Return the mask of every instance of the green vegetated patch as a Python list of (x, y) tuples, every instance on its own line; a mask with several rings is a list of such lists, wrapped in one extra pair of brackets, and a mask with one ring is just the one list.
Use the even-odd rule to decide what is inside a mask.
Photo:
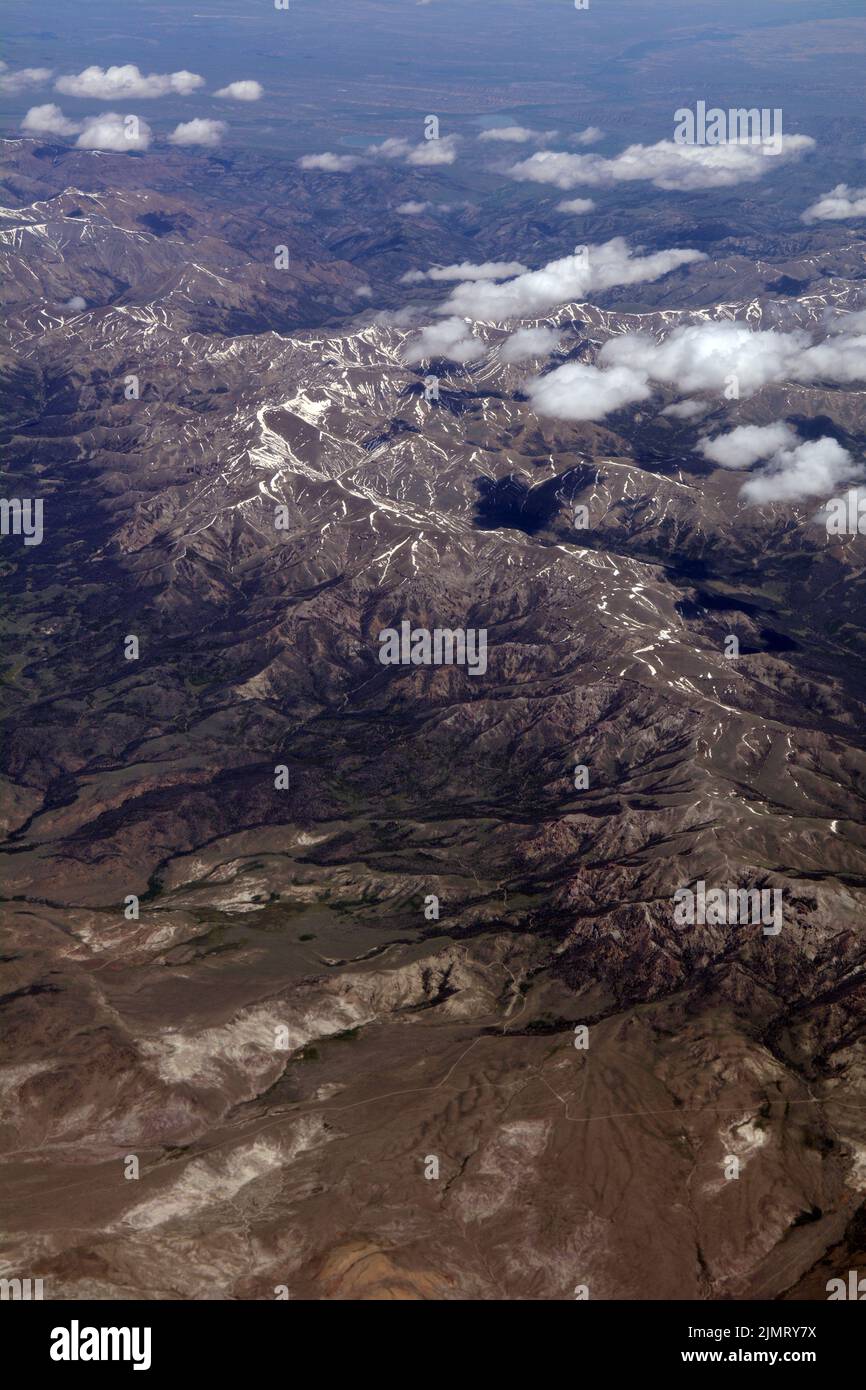
[(217, 661), (211, 668), (198, 666), (182, 668), (179, 673), (181, 678), (189, 688), (203, 687), (214, 684), (222, 684), (232, 680), (232, 673), (228, 666)]
[(345, 1042), (355, 1040), (360, 1034), (360, 1028), (356, 1026), (345, 1030), (339, 1033), (331, 1035), (328, 1040), (334, 1042)]
[[(834, 1152), (836, 1145), (832, 1138), (808, 1127), (803, 1131), (803, 1141), (805, 1147), (816, 1151), (826, 1157)], [(761, 1130), (766, 1126), (760, 1125)]]
[[(228, 933), (234, 924), (228, 921), (214, 923), (204, 935), (187, 937), (171, 946), (166, 956), (166, 964), (187, 964), (191, 960), (199, 960), (207, 957), (234, 952), (242, 948), (242, 942), (226, 940)], [(207, 914), (193, 912), (193, 917), (200, 922), (204, 921)]]
[(362, 896), (357, 898), (348, 898), (332, 900), (328, 905), (333, 912), (340, 914), (352, 914), (356, 915), (363, 910), (372, 909), (379, 909), (381, 905), (380, 900), (375, 898)]
[[(283, 930), (286, 925), (286, 919), (308, 914), (312, 905), (305, 901), (283, 900), (278, 892), (272, 891), (267, 894), (256, 894), (251, 900), (259, 910), (249, 915), (250, 920), (248, 925), (256, 930), (273, 932)], [(227, 925), (237, 925), (237, 914), (203, 903), (200, 907), (186, 902), (181, 910), (199, 924), (222, 919)], [(148, 881), (147, 891), (139, 898), (141, 903), (149, 902), (172, 891), (167, 890), (156, 872)], [(199, 890), (212, 890), (223, 885), (215, 885), (212, 879), (198, 879), (177, 885), (178, 891), (182, 891), (185, 897)], [(171, 905), (165, 902), (166, 909)]]
[(508, 913), (537, 906), (537, 899), (544, 896), (546, 890), (541, 889), (536, 893), (530, 894), (525, 892), (509, 893), (507, 904)]
[(140, 896), (139, 903), (150, 902), (165, 892), (157, 871), (149, 877), (146, 892)]
[(335, 780), (330, 787), (330, 793), (334, 800), (344, 804), (356, 810), (362, 810), (368, 803), (367, 799), (360, 793), (339, 780)]
[(571, 1021), (560, 1016), (554, 1017), (548, 1014), (542, 1014), (541, 1016), (528, 1022), (520, 1031), (530, 1035), (547, 1035), (571, 1031), (574, 1025)]
[(302, 917), (309, 914), (312, 905), (307, 901), (285, 900), (278, 894), (271, 894), (268, 901), (259, 912), (254, 914), (254, 925), (264, 930), (272, 930), (284, 927), (288, 918)]
[(320, 1047), (326, 1044), (337, 1043), (347, 1043), (356, 1040), (360, 1035), (361, 1027), (352, 1027), (338, 1033), (329, 1035), (325, 1038), (319, 1039), (319, 1045), (306, 1045), (295, 1055), (295, 1060), (299, 1062), (317, 1061), (321, 1059)]
[(346, 899), (344, 900), (334, 900), (329, 905), (334, 912), (340, 914), (345, 914), (354, 911), (363, 903), (363, 899)]

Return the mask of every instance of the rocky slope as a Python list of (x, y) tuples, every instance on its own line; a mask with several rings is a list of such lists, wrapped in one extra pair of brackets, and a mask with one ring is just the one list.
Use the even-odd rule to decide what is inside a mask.
[[(7, 495), (45, 498), (44, 543), (2, 542), (8, 606), (3, 795), (4, 1269), (44, 1276), (50, 1297), (271, 1297), (474, 1298), (689, 1298), (793, 1296), (846, 1254), (866, 1196), (864, 1023), (863, 537), (833, 543), (813, 520), (814, 504), (744, 506), (738, 477), (694, 453), (699, 433), (744, 423), (829, 418), (853, 451), (863, 450), (862, 387), (779, 385), (743, 402), (709, 402), (697, 420), (664, 416), (671, 392), (592, 425), (539, 418), (525, 398), (526, 369), (502, 360), (511, 320), (479, 327), (485, 356), (469, 366), (438, 362), (439, 401), (424, 399), (425, 368), (404, 362), (410, 334), (354, 294), (388, 263), (373, 212), (369, 247), (318, 244), (296, 206), (291, 271), (266, 268), (276, 230), (224, 194), (193, 197), (170, 158), (148, 189), (129, 187), (131, 160), (53, 159), (12, 144), (5, 242), (11, 331), (4, 362)], [(819, 322), (827, 307), (861, 308), (857, 247), (838, 235), (833, 279), (791, 246), (760, 272), (697, 265), (646, 287), (560, 307), (542, 322), (563, 328), (559, 360), (593, 360), (606, 339), (717, 318), (790, 328)], [(693, 881), (782, 889), (785, 927), (676, 925), (671, 896)], [(488, 670), (381, 665), (378, 634), (401, 623), (487, 630)], [(799, 296), (765, 292), (766, 277), (796, 271), (810, 284)]]

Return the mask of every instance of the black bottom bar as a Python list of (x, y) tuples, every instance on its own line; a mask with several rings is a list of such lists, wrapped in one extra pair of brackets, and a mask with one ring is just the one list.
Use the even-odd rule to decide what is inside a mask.
[[(761, 1367), (769, 1372), (794, 1366), (827, 1377), (858, 1364), (866, 1317), (857, 1299), (824, 1302), (542, 1302), (406, 1304), (388, 1311), (371, 1303), (229, 1302), (5, 1302), (0, 1308), (7, 1354), (14, 1349), (24, 1366), (62, 1382), (71, 1376), (91, 1379), (108, 1370), (112, 1375), (218, 1374), (222, 1382), (232, 1375), (268, 1374), (267, 1365), (298, 1374), (302, 1357), (309, 1376), (318, 1361), (330, 1380), (342, 1368), (355, 1379), (371, 1361), (392, 1369), (385, 1379), (451, 1374), (444, 1358), (447, 1346), (453, 1370), (466, 1371), (466, 1357), (480, 1358), (488, 1384), (499, 1365), (514, 1374), (523, 1358), (545, 1376), (545, 1365), (560, 1380), (563, 1356), (577, 1374), (596, 1364), (607, 1372), (665, 1373), (675, 1369), (700, 1374), (707, 1368)], [(400, 1340), (408, 1334), (415, 1338), (408, 1349)]]

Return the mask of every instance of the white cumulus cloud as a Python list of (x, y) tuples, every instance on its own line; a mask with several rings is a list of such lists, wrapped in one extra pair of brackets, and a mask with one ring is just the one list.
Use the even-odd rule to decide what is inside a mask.
[(33, 87), (41, 86), (48, 82), (52, 75), (53, 70), (49, 68), (25, 68), (0, 76), (0, 92), (13, 95)]
[(457, 154), (457, 136), (451, 135), (436, 140), (424, 141), (414, 147), (406, 157), (407, 164), (420, 167), (454, 164)]
[(467, 262), (445, 266), (434, 266), (425, 272), (417, 271), (407, 272), (401, 279), (401, 283), (416, 283), (426, 280), (438, 282), (458, 281), (462, 282), (491, 281), (506, 279), (525, 272), (528, 268), (520, 262), (506, 262), (487, 262), (478, 264)]
[(635, 143), (611, 159), (595, 154), (576, 154), (552, 151), (540, 151), (513, 165), (509, 171), (513, 178), (552, 185), (563, 190), (584, 186), (609, 187), (621, 182), (648, 181), (660, 189), (683, 191), (707, 188), (728, 187), (758, 179), (785, 160), (791, 160), (814, 147), (815, 142), (809, 136), (789, 135), (784, 137), (781, 149), (776, 156), (767, 154), (761, 144), (745, 140), (712, 145), (680, 144), (673, 141), (662, 141), (650, 146)]
[[(721, 400), (734, 380), (740, 397), (748, 398), (767, 385), (788, 382), (842, 384), (866, 381), (866, 311), (858, 311), (833, 320), (826, 340), (816, 343), (807, 331), (752, 330), (745, 323), (726, 321), (679, 326), (661, 340), (640, 332), (610, 338), (598, 352), (596, 364), (567, 363), (527, 386), (527, 393), (537, 411), (567, 420), (600, 419), (610, 411), (647, 398), (656, 384), (684, 393), (710, 392)], [(729, 468), (747, 467), (760, 458), (770, 458), (776, 496), (808, 495), (804, 490), (806, 476), (822, 477), (818, 465), (822, 458), (843, 462), (829, 446), (817, 455), (798, 440), (782, 421), (769, 426), (743, 426), (726, 435), (704, 440), (699, 447), (704, 456)], [(707, 402), (681, 401), (662, 412), (679, 419), (707, 410)], [(509, 289), (505, 286), (462, 286), (452, 293), (448, 308), (464, 290)], [(781, 481), (776, 473), (792, 474), (799, 482)], [(796, 457), (782, 458), (796, 446)]]
[(457, 317), (452, 317), (424, 328), (419, 335), (404, 351), (404, 360), (410, 364), (433, 358), (441, 357), (460, 363), (466, 363), (476, 360), (484, 355), (486, 350), (484, 343), (474, 336), (465, 320)]
[(531, 128), (515, 125), (493, 127), (483, 131), (478, 136), (479, 141), (494, 142), (526, 143), (535, 140), (545, 140), (555, 138), (556, 131), (538, 131)]
[(672, 403), (661, 411), (661, 416), (687, 420), (704, 413), (708, 408), (708, 403), (698, 400), (686, 400), (680, 402)]
[(543, 326), (519, 329), (507, 338), (501, 349), (500, 355), (502, 360), (509, 363), (516, 363), (539, 357), (546, 357), (559, 347), (562, 335), (560, 330)]
[(856, 325), (852, 325), (852, 335), (848, 336), (838, 331), (827, 341), (813, 345), (805, 351), (795, 365), (793, 374), (795, 379), (803, 382), (826, 381), (841, 385), (866, 381), (866, 333), (856, 331)]
[(596, 126), (590, 125), (577, 133), (574, 138), (578, 144), (585, 146), (597, 142), (603, 138), (604, 132)]
[(409, 141), (401, 137), (390, 137), (380, 142), (372, 144), (366, 147), (366, 152), (369, 156), (393, 159), (404, 159), (412, 147)]
[(760, 460), (769, 458), (781, 450), (795, 446), (798, 442), (798, 435), (787, 423), (780, 421), (764, 426), (740, 426), (725, 434), (700, 440), (697, 449), (707, 459), (729, 469), (744, 469)]
[(810, 343), (806, 332), (754, 331), (742, 322), (721, 322), (685, 326), (675, 329), (661, 343), (648, 334), (628, 334), (609, 340), (598, 353), (601, 366), (628, 366), (682, 392), (723, 391), (730, 379), (735, 376), (741, 397), (750, 396), (767, 384), (790, 379)]
[(575, 214), (584, 214), (594, 210), (596, 204), (592, 199), (584, 198), (574, 198), (576, 199), (564, 200), (555, 205), (557, 210), (564, 213)]
[(397, 205), (395, 211), (398, 215), (405, 216), (415, 216), (420, 215), (428, 209), (431, 205), (429, 201), (417, 200), (408, 200)]
[(866, 309), (847, 312), (841, 310), (835, 318), (830, 319), (828, 323), (828, 330), (830, 334), (853, 335), (866, 332)]
[(107, 112), (100, 115), (87, 118), (82, 122), (82, 128), (76, 143), (81, 148), (123, 152), (143, 151), (149, 149), (152, 133), (147, 122), (136, 117), (126, 116), (113, 112)]
[(656, 280), (679, 266), (706, 259), (704, 254), (696, 251), (675, 249), (645, 255), (633, 255), (624, 238), (619, 237), (602, 244), (588, 246), (585, 256), (578, 253), (550, 262), (539, 270), (526, 272), (502, 284), (484, 283), (465, 283), (454, 289), (439, 312), (468, 315), (480, 320), (493, 321), (514, 317), (536, 317), (557, 305), (584, 298), (588, 292), (608, 289), (614, 286)]
[(766, 467), (748, 479), (741, 490), (741, 495), (749, 502), (759, 504), (776, 501), (794, 502), (817, 496), (829, 496), (848, 483), (862, 476), (862, 467), (855, 463), (848, 451), (831, 438), (826, 436), (814, 441), (799, 443), (795, 447), (778, 451)]
[(303, 156), (298, 161), (299, 166), (305, 170), (314, 170), (332, 173), (348, 173), (355, 169), (359, 162), (357, 157), (328, 152)]
[(696, 446), (704, 457), (728, 469), (743, 469), (761, 461), (767, 465), (753, 474), (741, 487), (741, 496), (754, 505), (776, 501), (793, 502), (816, 496), (827, 496), (846, 484), (862, 476), (863, 469), (838, 442), (827, 436), (814, 441), (801, 441), (793, 428), (782, 420), (765, 426), (741, 426), (725, 434), (703, 439)]
[(215, 97), (244, 102), (251, 102), (258, 101), (263, 94), (263, 86), (256, 80), (239, 80), (228, 84), (214, 93)]
[(568, 362), (551, 372), (528, 383), (525, 388), (531, 404), (536, 413), (567, 421), (600, 420), (610, 413), (630, 404), (647, 399), (652, 392), (645, 374), (621, 366), (603, 372), (592, 365), (580, 362)]
[(56, 80), (55, 89), (64, 94), (76, 97), (110, 101), (128, 98), (151, 99), (171, 94), (188, 95), (204, 85), (204, 78), (185, 69), (169, 74), (156, 74), (144, 75), (135, 64), (114, 65), (106, 69), (93, 65), (76, 74), (63, 75)]
[(170, 143), (179, 146), (198, 145), (211, 148), (218, 147), (227, 128), (226, 122), (212, 119), (198, 118), (178, 124), (174, 130), (168, 137)]
[(81, 131), (81, 124), (67, 118), (56, 104), (49, 103), (30, 108), (26, 113), (21, 123), (21, 129), (30, 134), (51, 134), (61, 136), (70, 136)]
[(457, 136), (451, 135), (437, 139), (425, 140), (413, 145), (403, 137), (392, 137), (367, 147), (366, 153), (373, 157), (401, 160), (411, 166), (420, 167), (453, 164), (456, 158), (457, 152)]
[(823, 220), (837, 220), (866, 217), (866, 187), (852, 188), (844, 183), (839, 183), (829, 192), (823, 195), (800, 216), (806, 223)]

